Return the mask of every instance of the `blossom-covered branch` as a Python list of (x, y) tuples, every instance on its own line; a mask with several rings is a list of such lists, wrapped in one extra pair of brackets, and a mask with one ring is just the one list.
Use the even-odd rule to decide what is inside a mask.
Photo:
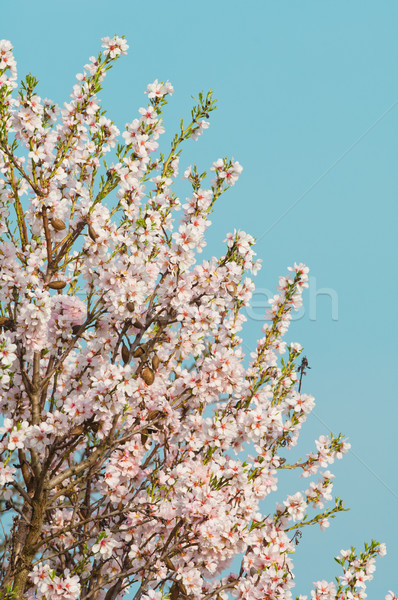
[[(182, 121), (167, 153), (159, 152), (159, 138), (164, 132), (163, 113), (174, 90), (170, 82), (154, 80), (146, 90), (148, 101), (122, 133), (104, 113), (98, 95), (108, 70), (129, 49), (124, 37), (103, 38), (103, 51), (87, 63), (63, 108), (39, 96), (37, 79), (28, 74), (17, 91), (15, 62), (10, 41), (0, 41), (0, 391), (0, 514), (4, 516), (0, 538), (0, 597), (5, 600), (113, 600), (129, 593), (136, 600), (191, 598), (206, 600), (292, 598), (293, 556), (304, 525), (328, 526), (328, 518), (345, 509), (339, 500), (330, 508), (333, 474), (322, 471), (317, 482), (277, 503), (270, 497), (277, 492), (278, 469), (298, 469), (308, 478), (340, 458), (350, 447), (341, 435), (318, 438), (316, 453), (288, 462), (285, 455), (296, 444), (301, 428), (314, 405), (314, 398), (301, 392), (298, 381), (300, 344), (284, 342), (293, 311), (300, 307), (309, 269), (300, 262), (281, 278), (255, 351), (246, 359), (240, 334), (255, 285), (251, 279), (262, 263), (254, 257), (254, 238), (239, 229), (227, 234), (224, 256), (198, 261), (217, 199), (236, 182), (243, 168), (238, 161), (225, 157), (209, 161), (210, 179), (194, 165), (183, 168), (188, 197), (182, 202), (173, 190), (185, 141), (196, 140), (207, 128), (215, 103), (212, 92), (199, 94), (188, 120)], [(372, 572), (374, 555), (384, 549), (374, 541), (358, 561), (352, 553), (339, 559), (346, 572), (338, 587), (323, 581), (316, 583), (313, 598), (355, 598)], [(231, 568), (234, 557), (240, 556), (238, 569)]]

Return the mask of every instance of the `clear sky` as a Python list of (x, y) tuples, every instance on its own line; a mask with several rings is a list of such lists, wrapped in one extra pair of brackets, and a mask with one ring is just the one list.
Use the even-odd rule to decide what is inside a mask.
[[(1, 1), (0, 36), (14, 43), (20, 78), (29, 71), (40, 79), (39, 94), (60, 103), (67, 100), (77, 72), (99, 48), (101, 36), (125, 34), (131, 49), (110, 74), (100, 95), (109, 116), (120, 126), (136, 117), (147, 83), (157, 78), (170, 80), (176, 89), (165, 118), (170, 135), (181, 116), (190, 114), (191, 95), (213, 88), (220, 107), (212, 116), (210, 129), (195, 143), (189, 143), (181, 166), (196, 162), (203, 171), (218, 157), (230, 154), (245, 167), (238, 184), (220, 199), (208, 238), (208, 253), (220, 255), (226, 233), (240, 227), (258, 238), (257, 252), (264, 266), (255, 281), (261, 293), (254, 298), (259, 306), (289, 265), (301, 261), (310, 266), (312, 278), (302, 317), (294, 322), (286, 340), (301, 342), (312, 368), (304, 382), (304, 391), (315, 395), (317, 406), (302, 433), (300, 453), (312, 451), (314, 439), (329, 431), (346, 433), (352, 444), (352, 452), (331, 469), (336, 474), (335, 492), (352, 510), (336, 517), (327, 531), (305, 530), (295, 558), (297, 593), (309, 593), (312, 581), (340, 574), (332, 558), (341, 550), (373, 538), (388, 543), (388, 556), (378, 560), (376, 577), (367, 590), (369, 599), (383, 598), (389, 588), (398, 592), (398, 502), (397, 447), (398, 401), (395, 380), (397, 369), (397, 306), (398, 84), (398, 3), (394, 0), (200, 0), (154, 0), (150, 2), (90, 0)], [(252, 309), (244, 332), (246, 349), (253, 349), (261, 326), (262, 308)], [(283, 477), (282, 490), (288, 494), (307, 487), (308, 479), (297, 482)], [(272, 509), (275, 498), (263, 510)], [(328, 293), (316, 295), (324, 287)]]

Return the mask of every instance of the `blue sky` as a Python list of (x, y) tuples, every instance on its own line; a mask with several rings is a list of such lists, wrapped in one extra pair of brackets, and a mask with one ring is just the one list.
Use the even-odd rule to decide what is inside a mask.
[[(3, 3), (0, 36), (14, 43), (20, 78), (29, 71), (40, 79), (39, 94), (60, 103), (67, 100), (77, 72), (99, 48), (102, 35), (125, 34), (131, 49), (107, 78), (101, 97), (110, 117), (122, 128), (144, 104), (146, 84), (156, 78), (170, 80), (176, 89), (164, 119), (170, 136), (180, 117), (190, 113), (191, 96), (211, 87), (219, 101), (219, 109), (212, 115), (210, 128), (197, 143), (188, 143), (181, 166), (196, 162), (203, 171), (218, 157), (231, 155), (245, 167), (238, 184), (220, 199), (212, 220), (206, 253), (221, 254), (226, 232), (240, 227), (258, 238), (257, 255), (263, 259), (263, 268), (255, 281), (261, 293), (255, 299), (259, 305), (289, 265), (302, 260), (311, 268), (311, 291), (306, 293), (304, 315), (293, 323), (286, 340), (301, 342), (312, 368), (304, 382), (304, 391), (315, 394), (317, 405), (302, 434), (299, 450), (304, 454), (312, 449), (314, 439), (329, 431), (346, 433), (352, 444), (352, 452), (332, 469), (336, 475), (335, 492), (352, 510), (337, 517), (326, 532), (306, 530), (295, 557), (297, 593), (308, 593), (313, 581), (338, 575), (333, 558), (340, 550), (373, 538), (388, 543), (388, 555), (378, 561), (376, 576), (368, 589), (368, 598), (383, 597), (388, 589), (398, 590), (397, 572), (398, 550), (396, 519), (398, 504), (396, 433), (398, 411), (395, 378), (397, 358), (397, 217), (398, 45), (396, 31), (398, 4), (392, 0), (313, 0), (189, 1), (172, 0), (147, 3), (123, 0), (112, 3), (102, 0), (70, 0), (65, 2), (17, 0)], [(251, 311), (244, 334), (247, 349), (253, 349), (262, 324), (260, 307)], [(308, 483), (283, 478), (282, 489), (291, 493)], [(323, 287), (328, 293), (315, 295)]]

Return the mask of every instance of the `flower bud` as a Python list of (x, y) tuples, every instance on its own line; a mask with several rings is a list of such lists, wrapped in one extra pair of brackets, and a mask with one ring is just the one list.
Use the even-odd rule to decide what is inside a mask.
[(88, 230), (90, 238), (94, 241), (96, 241), (98, 237), (98, 235), (94, 229), (91, 225), (88, 225)]
[(148, 386), (153, 384), (155, 377), (154, 378), (154, 373), (150, 368), (146, 366), (144, 368), (141, 373), (141, 376), (144, 381)]
[(170, 600), (177, 600), (181, 597), (180, 592), (179, 586), (178, 586), (177, 582), (173, 582), (173, 583), (170, 589)]
[(81, 425), (78, 425), (71, 430), (70, 433), (72, 435), (81, 435), (84, 431), (84, 427), (81, 423)]
[(169, 557), (165, 557), (164, 560), (164, 561), (166, 565), (170, 570), (175, 571), (176, 569), (175, 565), (174, 565)]
[(153, 410), (154, 411), (150, 411), (147, 416), (147, 420), (152, 420), (156, 418), (160, 418), (160, 417), (164, 416), (162, 412), (161, 411)]
[(57, 280), (53, 280), (55, 281), (52, 281), (47, 284), (50, 289), (54, 289), (59, 290), (64, 288), (67, 284), (65, 281)]
[(65, 222), (57, 218), (53, 217), (50, 222), (51, 222), (51, 224), (56, 231), (61, 231), (65, 229), (66, 227)]
[(138, 346), (133, 355), (134, 358), (138, 358), (144, 354), (145, 352), (143, 347), (142, 346)]
[(133, 302), (129, 301), (128, 303), (127, 301), (126, 308), (127, 308), (129, 312), (133, 313), (135, 310), (135, 306)]
[(122, 358), (125, 365), (129, 362), (130, 354), (128, 349), (126, 345), (125, 345), (123, 341), (122, 344), (121, 352)]

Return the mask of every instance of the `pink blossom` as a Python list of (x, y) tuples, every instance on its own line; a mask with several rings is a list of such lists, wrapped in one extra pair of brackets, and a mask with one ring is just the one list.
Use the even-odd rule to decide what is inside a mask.
[(112, 537), (110, 531), (106, 530), (104, 534), (100, 534), (100, 539), (92, 546), (92, 550), (93, 554), (99, 553), (104, 559), (108, 559), (112, 556), (114, 549), (120, 547), (120, 542), (113, 538)]
[(110, 58), (114, 58), (122, 54), (126, 54), (129, 47), (127, 43), (123, 38), (115, 36), (111, 38), (107, 36), (101, 39), (102, 43), (102, 47), (105, 48), (104, 53), (105, 56), (109, 56)]
[(159, 82), (157, 78), (153, 83), (149, 84), (148, 85), (146, 93), (148, 94), (148, 98), (161, 98), (167, 94), (172, 95), (174, 91), (173, 87), (169, 81), (163, 82)]
[(288, 496), (286, 500), (285, 499), (284, 504), (287, 508), (287, 511), (294, 521), (299, 520), (303, 518), (307, 507), (307, 505), (301, 493), (299, 492), (291, 496)]

